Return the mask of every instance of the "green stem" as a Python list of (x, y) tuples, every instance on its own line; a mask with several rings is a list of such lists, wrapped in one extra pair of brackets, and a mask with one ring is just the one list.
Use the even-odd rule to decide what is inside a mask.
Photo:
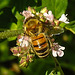
[(22, 33), (24, 33), (23, 29), (19, 30), (7, 30), (3, 32), (0, 32), (0, 39), (3, 39), (11, 37), (16, 36)]
[(65, 75), (64, 74), (58, 61), (55, 57), (52, 56), (52, 54), (50, 54), (53, 59), (55, 63), (56, 68), (60, 71), (61, 75)]

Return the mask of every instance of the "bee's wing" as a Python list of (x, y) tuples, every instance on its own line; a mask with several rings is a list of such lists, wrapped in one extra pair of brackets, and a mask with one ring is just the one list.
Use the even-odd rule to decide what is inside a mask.
[(62, 27), (58, 26), (45, 25), (45, 29), (47, 29), (47, 34), (50, 35), (58, 35), (64, 32), (64, 29)]
[(64, 29), (63, 28), (59, 26), (54, 26), (56, 27), (51, 27), (48, 33), (54, 35), (58, 35), (64, 32)]

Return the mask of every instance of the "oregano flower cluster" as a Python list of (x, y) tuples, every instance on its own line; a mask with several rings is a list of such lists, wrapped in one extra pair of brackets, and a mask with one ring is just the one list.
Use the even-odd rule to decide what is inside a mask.
[[(58, 20), (55, 18), (51, 10), (48, 11), (47, 7), (46, 7), (42, 9), (41, 10), (40, 12), (36, 12), (34, 8), (33, 10), (31, 7), (28, 7), (28, 9), (23, 11), (24, 12), (19, 13), (22, 14), (25, 18), (23, 23), (25, 23), (26, 20), (30, 17), (34, 17), (40, 21), (44, 24), (48, 24), (49, 26), (49, 23), (54, 30), (55, 28), (55, 31), (58, 31), (58, 27), (60, 31), (61, 30), (62, 31), (58, 32), (56, 33), (58, 34), (62, 33), (60, 32), (63, 31), (63, 27), (62, 29), (59, 25), (63, 22), (67, 24), (69, 23), (69, 21), (67, 17), (66, 16), (68, 15), (62, 14), (61, 16)], [(31, 43), (30, 42), (31, 40), (29, 36), (23, 33), (20, 35), (18, 35), (17, 39), (17, 41), (16, 45), (18, 46), (11, 48), (11, 50), (14, 56), (16, 56), (21, 57), (20, 64), (20, 66), (26, 66), (30, 63), (28, 62), (32, 62), (34, 57), (35, 57), (35, 53), (33, 52), (33, 48), (31, 48)], [(50, 52), (52, 52), (52, 55), (55, 57), (60, 56), (58, 57), (62, 57), (64, 54), (63, 49), (64, 51), (65, 47), (61, 46), (57, 43), (55, 41), (51, 41), (51, 47)], [(56, 34), (54, 34), (56, 32), (53, 31), (53, 34), (49, 35), (52, 37), (52, 36)]]

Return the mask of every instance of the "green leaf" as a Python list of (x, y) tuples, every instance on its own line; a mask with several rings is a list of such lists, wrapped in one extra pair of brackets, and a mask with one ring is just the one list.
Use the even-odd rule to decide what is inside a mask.
[(46, 71), (45, 75), (48, 75), (48, 71)]
[(15, 16), (17, 20), (17, 25), (18, 29), (23, 29), (23, 22), (24, 18), (17, 10)]
[(60, 25), (62, 28), (65, 27), (66, 24), (64, 23), (60, 23)]
[[(65, 11), (67, 7), (67, 0), (42, 0), (42, 7), (47, 7), (49, 11), (50, 10), (51, 10), (57, 19), (58, 18), (64, 13), (65, 13)], [(63, 5), (64, 5), (64, 6), (63, 7)]]
[(0, 3), (0, 9), (4, 8), (4, 7), (8, 6), (8, 5), (10, 1), (11, 0), (1, 0)]
[(12, 23), (10, 29), (11, 30), (16, 30), (17, 29), (17, 25), (14, 23)]
[(67, 26), (66, 24), (65, 28), (68, 30), (70, 30), (74, 35), (75, 33), (75, 21), (70, 22)]
[(0, 75), (15, 75), (15, 73), (9, 69), (8, 69), (4, 67), (0, 67)]
[(61, 65), (66, 68), (75, 72), (75, 64), (73, 62), (72, 64), (73, 60), (71, 63), (62, 62)]
[[(55, 70), (52, 70), (49, 75), (56, 75), (56, 74)], [(58, 75), (58, 74), (57, 73), (57, 75)]]
[(52, 71), (49, 75), (54, 75)]
[(1, 52), (0, 57), (0, 62), (3, 62), (14, 59), (15, 57), (14, 56), (10, 56), (9, 53), (8, 41), (6, 40), (0, 43), (0, 54)]
[(61, 74), (58, 70), (57, 75), (61, 75)]

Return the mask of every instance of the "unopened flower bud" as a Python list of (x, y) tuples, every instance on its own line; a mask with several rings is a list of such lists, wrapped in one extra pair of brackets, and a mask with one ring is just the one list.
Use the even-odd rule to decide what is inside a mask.
[(11, 48), (11, 50), (14, 56), (18, 56), (18, 58), (21, 54), (20, 55), (21, 48), (19, 47), (15, 47)]
[(29, 5), (28, 7), (28, 11), (31, 11), (32, 9)]
[(23, 66), (27, 67), (28, 63), (26, 61), (26, 57), (22, 57), (20, 61), (20, 66), (25, 67)]
[(42, 18), (41, 16), (40, 21), (44, 22), (45, 20), (43, 16)]
[(47, 13), (48, 11), (46, 6), (45, 8), (41, 9), (41, 11), (39, 12), (43, 13)]
[(40, 13), (38, 12), (36, 12), (36, 14), (38, 17)]
[(54, 22), (56, 23), (54, 24), (58, 26), (59, 24), (59, 20), (55, 20)]
[(32, 13), (35, 14), (36, 13), (35, 9), (32, 9)]

